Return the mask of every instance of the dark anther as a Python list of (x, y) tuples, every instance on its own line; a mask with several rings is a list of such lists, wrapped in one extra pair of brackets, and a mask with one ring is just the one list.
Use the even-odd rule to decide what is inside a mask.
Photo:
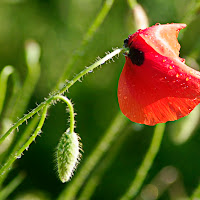
[(128, 44), (129, 38), (128, 38), (124, 40), (124, 47), (127, 48), (128, 48)]
[(131, 47), (129, 51), (128, 57), (130, 58), (133, 64), (140, 66), (143, 64), (144, 60), (144, 54), (143, 52), (139, 50), (134, 48), (135, 47)]

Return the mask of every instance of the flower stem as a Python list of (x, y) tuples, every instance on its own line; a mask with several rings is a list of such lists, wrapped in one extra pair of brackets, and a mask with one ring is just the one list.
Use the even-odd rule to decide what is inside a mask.
[(76, 82), (82, 78), (83, 76), (92, 71), (97, 67), (103, 64), (107, 61), (111, 59), (115, 56), (119, 54), (123, 49), (122, 47), (121, 49), (117, 49), (112, 52), (108, 54), (103, 58), (99, 60), (93, 64), (86, 68), (77, 75), (62, 88), (58, 93), (58, 94), (62, 94), (63, 93), (67, 90)]
[(150, 169), (157, 154), (162, 140), (165, 128), (165, 123), (156, 125), (152, 141), (148, 151), (139, 169), (138, 170), (135, 178), (131, 184), (129, 188), (126, 192), (120, 199), (121, 200), (127, 200), (132, 199), (136, 196), (140, 189), (146, 177), (149, 170)]
[[(70, 112), (70, 132), (74, 132), (74, 114), (73, 107), (71, 103), (67, 98), (60, 96), (63, 93), (67, 90), (76, 82), (85, 75), (89, 72), (94, 70), (94, 69), (100, 65), (104, 64), (106, 61), (111, 59), (122, 51), (124, 49), (117, 49), (112, 52), (108, 54), (103, 58), (99, 60), (87, 68), (82, 71), (78, 74), (61, 89), (53, 95), (47, 98), (47, 99), (26, 115), (17, 121), (0, 139), (0, 145), (10, 133), (16, 129), (23, 123), (29, 119), (31, 117), (42, 109), (47, 110), (47, 107), (54, 101), (58, 99), (62, 99), (63, 100), (68, 104)], [(37, 135), (37, 133), (42, 126), (44, 122), (43, 120), (45, 120), (44, 113), (43, 113), (38, 126), (35, 132), (19, 151), (15, 154), (9, 157), (5, 164), (3, 166), (0, 170), (0, 182), (4, 179), (4, 175), (12, 164), (16, 159), (18, 157), (20, 157), (24, 150), (29, 147), (29, 146)]]
[[(23, 145), (28, 139), (32, 133), (35, 129), (40, 119), (40, 116), (39, 115), (35, 115), (31, 121), (27, 126), (25, 130), (19, 139), (16, 143), (11, 151), (7, 154), (3, 155), (2, 163), (6, 162), (6, 160), (10, 160), (10, 159)], [(1, 176), (0, 181), (0, 188), (2, 184), (7, 176), (7, 175), (9, 171), (7, 171)]]
[(18, 153), (13, 154), (7, 161), (0, 170), (0, 178), (3, 177), (3, 176), (12, 164), (16, 159), (16, 158), (20, 158), (22, 154), (25, 150), (29, 148), (30, 145), (35, 139), (40, 132), (45, 120), (47, 112), (48, 106), (45, 106), (43, 109), (43, 113), (42, 113), (40, 121), (36, 129), (33, 134), (29, 139), (22, 147), (23, 148), (19, 148), (21, 149), (16, 152)]
[[(17, 147), (19, 147), (19, 142), (13, 150), (7, 161), (0, 170), (0, 183), (2, 183), (9, 168), (16, 159), (16, 158), (20, 158), (24, 150), (27, 149), (30, 145), (35, 139), (39, 133), (44, 123), (45, 117), (46, 117), (47, 109), (49, 105), (50, 103), (52, 103), (48, 101), (48, 105), (47, 105), (43, 108), (44, 110), (40, 119), (40, 121), (34, 133), (33, 134), (23, 146), (17, 151)], [(58, 99), (62, 100), (68, 105), (70, 116), (70, 133), (73, 133), (74, 131), (74, 126), (75, 122), (74, 117), (74, 111), (73, 106), (70, 100), (66, 97), (60, 95), (56, 95), (51, 98), (51, 101), (57, 100)], [(27, 135), (27, 133), (23, 139), (22, 137), (22, 141), (20, 139), (20, 144), (23, 141), (25, 141)], [(37, 118), (34, 118), (33, 124), (37, 123)], [(30, 131), (31, 130), (28, 130), (28, 134)], [(17, 153), (14, 152), (18, 151), (17, 152)]]
[(0, 139), (0, 145), (10, 133), (17, 128), (23, 123), (31, 117), (36, 113), (40, 111), (46, 104), (49, 104), (46, 102), (53, 100), (50, 98), (48, 99), (44, 102), (43, 102), (38, 106), (26, 115), (20, 119), (6, 132)]
[(24, 122), (34, 115), (36, 113), (41, 110), (44, 106), (48, 105), (53, 99), (54, 101), (54, 96), (63, 94), (64, 93), (76, 82), (80, 79), (85, 75), (91, 71), (92, 71), (100, 65), (104, 64), (107, 61), (111, 59), (115, 56), (119, 54), (123, 49), (124, 48), (118, 49), (117, 49), (112, 52), (108, 54), (104, 57), (88, 67), (75, 76), (74, 78), (65, 85), (64, 84), (63, 88), (58, 91), (55, 95), (48, 97), (45, 101), (40, 104), (34, 109), (26, 115), (20, 119), (0, 138), (0, 145), (10, 133), (18, 127)]
[(57, 95), (53, 98), (58, 99), (60, 99), (64, 101), (68, 106), (70, 115), (70, 133), (73, 133), (74, 131), (74, 126), (75, 122), (74, 115), (74, 111), (73, 106), (71, 102), (67, 97), (59, 95)]
[(100, 160), (105, 153), (106, 152), (107, 152), (111, 145), (113, 141), (117, 138), (118, 134), (120, 134), (122, 129), (123, 129), (128, 121), (124, 116), (122, 116), (121, 112), (119, 112), (108, 129), (103, 137), (100, 141), (96, 146), (96, 147), (92, 152), (85, 162), (82, 167), (77, 173), (73, 180), (61, 194), (58, 199), (60, 200), (64, 199), (71, 200), (75, 199), (77, 193), (82, 186), (89, 175)]

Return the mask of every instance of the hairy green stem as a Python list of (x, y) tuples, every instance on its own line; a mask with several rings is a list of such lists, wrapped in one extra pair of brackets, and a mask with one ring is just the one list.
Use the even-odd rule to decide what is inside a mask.
[(72, 68), (79, 57), (80, 58), (84, 53), (84, 49), (85, 47), (92, 38), (94, 35), (94, 34), (99, 27), (103, 22), (107, 15), (113, 4), (114, 0), (105, 0), (105, 1), (101, 10), (90, 27), (85, 35), (81, 44), (79, 48), (72, 56), (68, 64), (66, 65), (65, 70), (63, 74), (58, 83), (57, 88), (68, 78)]
[(74, 114), (74, 110), (73, 106), (71, 102), (67, 97), (59, 95), (57, 95), (53, 98), (62, 100), (68, 105), (70, 117), (70, 133), (74, 133), (74, 128), (75, 121), (74, 117), (75, 119)]
[(108, 150), (113, 142), (121, 132), (121, 131), (125, 126), (128, 121), (124, 116), (122, 116), (121, 112), (119, 112), (108, 129), (103, 137), (100, 141), (96, 146), (81, 168), (77, 173), (77, 174), (72, 181), (67, 187), (61, 194), (58, 199), (61, 200), (65, 199), (70, 200), (76, 199), (76, 195), (79, 190), (82, 186), (89, 175), (102, 157)]
[(34, 114), (38, 112), (47, 104), (49, 104), (46, 102), (53, 100), (49, 98), (49, 99), (44, 102), (43, 102), (38, 106), (30, 112), (20, 119), (6, 132), (0, 139), (0, 145), (10, 133), (16, 129), (23, 123), (33, 116)]
[[(108, 54), (103, 58), (93, 64), (87, 68), (82, 71), (77, 75), (70, 81), (60, 90), (52, 96), (51, 96), (26, 115), (17, 121), (0, 139), (0, 144), (4, 141), (6, 137), (16, 129), (23, 123), (29, 119), (31, 117), (42, 109), (47, 109), (47, 106), (57, 99), (61, 99), (65, 101), (68, 104), (70, 112), (70, 132), (74, 132), (74, 114), (73, 107), (71, 103), (67, 98), (60, 96), (63, 93), (67, 90), (76, 82), (86, 74), (90, 72), (100, 65), (104, 64), (106, 61), (111, 59), (122, 51), (122, 49), (117, 49), (112, 52)], [(3, 166), (0, 170), (0, 179), (3, 180), (6, 173), (9, 167), (10, 167), (17, 157), (21, 157), (20, 156), (23, 151), (25, 146), (25, 150), (29, 146), (37, 135), (36, 133), (38, 129), (38, 127), (31, 137), (19, 151), (15, 154), (10, 156)], [(42, 122), (43, 118), (42, 117), (38, 126), (40, 126)]]
[(45, 120), (47, 112), (48, 106), (45, 106), (43, 109), (43, 113), (42, 113), (40, 121), (36, 129), (33, 134), (29, 139), (20, 149), (20, 150), (16, 151), (18, 152), (16, 153), (11, 156), (10, 157), (0, 170), (0, 179), (3, 176), (10, 167), (14, 161), (18, 158), (21, 158), (22, 153), (27, 149), (28, 149), (30, 145), (35, 139), (40, 132)]
[(38, 115), (34, 115), (33, 120), (32, 118), (30, 123), (28, 123), (28, 124), (22, 135), (19, 139), (16, 144), (12, 150), (11, 155), (17, 151), (28, 139), (33, 131), (33, 129), (34, 131), (40, 119), (40, 116)]
[[(40, 121), (36, 130), (26, 143), (25, 142), (27, 138), (27, 136), (29, 136), (32, 129), (37, 123), (39, 119), (37, 118), (40, 116), (36, 116), (26, 131), (26, 132), (19, 142), (16, 145), (11, 154), (7, 160), (7, 161), (1, 169), (0, 172), (0, 184), (2, 183), (6, 175), (6, 173), (8, 170), (8, 169), (16, 159), (18, 157), (22, 154), (24, 150), (28, 148), (33, 141), (34, 141), (43, 125), (45, 118), (46, 114), (48, 105), (51, 103), (49, 100), (47, 105), (44, 107), (44, 111), (41, 117)], [(52, 101), (59, 99), (63, 101), (68, 105), (70, 116), (70, 133), (73, 133), (74, 131), (74, 126), (75, 122), (74, 117), (74, 111), (73, 106), (70, 100), (66, 97), (59, 95), (55, 95), (57, 96), (53, 96), (51, 100)], [(25, 144), (17, 151), (19, 152), (15, 153), (21, 144)]]
[(83, 76), (92, 71), (97, 67), (103, 64), (107, 61), (111, 59), (115, 56), (119, 54), (123, 49), (121, 48), (122, 49), (117, 49), (112, 52), (108, 54), (103, 58), (99, 60), (93, 64), (86, 68), (77, 75), (62, 88), (59, 92), (59, 94), (61, 94), (65, 92), (67, 90), (76, 82), (82, 78)]
[(146, 177), (149, 170), (150, 169), (157, 154), (162, 140), (165, 128), (165, 123), (156, 125), (152, 141), (148, 151), (139, 169), (138, 170), (135, 178), (126, 192), (120, 199), (121, 200), (127, 200), (132, 199), (136, 196), (140, 189)]
[(48, 98), (34, 109), (26, 115), (20, 119), (0, 138), (0, 145), (10, 133), (17, 128), (24, 122), (34, 115), (36, 113), (41, 110), (44, 106), (48, 105), (53, 99), (54, 101), (54, 96), (63, 94), (67, 90), (75, 83), (85, 75), (90, 72), (92, 71), (100, 65), (104, 64), (107, 61), (111, 59), (115, 56), (119, 54), (123, 49), (117, 49), (112, 52), (108, 54), (104, 57), (98, 61), (88, 67), (75, 76), (74, 78), (63, 86), (63, 88), (58, 91), (55, 95), (51, 96)]
[[(41, 109), (45, 107), (46, 110), (47, 105), (49, 105), (52, 101), (57, 100), (54, 98), (59, 98), (58, 96), (65, 92), (67, 90), (76, 82), (85, 75), (93, 70), (100, 65), (104, 64), (106, 61), (111, 59), (122, 51), (122, 49), (117, 49), (112, 52), (108, 54), (103, 58), (93, 64), (87, 68), (82, 71), (77, 75), (70, 81), (60, 90), (54, 95), (48, 98), (34, 109), (26, 115), (20, 119), (0, 138), (0, 145), (10, 133), (17, 128), (24, 122), (26, 121), (36, 113), (40, 111)], [(16, 158), (16, 156), (13, 156), (12, 158), (7, 161), (5, 165), (1, 168), (0, 172), (4, 172), (8, 167), (9, 166), (13, 163)], [(72, 120), (70, 124), (70, 130), (73, 130), (74, 128), (74, 120)], [(74, 118), (72, 110), (73, 107), (70, 108), (70, 115), (71, 119)], [(31, 143), (33, 141), (31, 137), (25, 145), (25, 146), (30, 145), (29, 142)], [(23, 148), (19, 150), (17, 154), (21, 153), (24, 151)], [(65, 98), (64, 101), (68, 102), (69, 103)], [(38, 127), (41, 124), (39, 123)], [(38, 129), (37, 127), (36, 132)], [(41, 119), (40, 121), (41, 122), (42, 118)]]
[[(39, 115), (35, 115), (31, 121), (27, 126), (21, 137), (19, 139), (9, 153), (10, 154), (5, 154), (2, 159), (3, 160), (2, 163), (6, 162), (6, 160), (10, 160), (13, 154), (14, 155), (16, 151), (17, 153), (17, 149), (18, 151), (22, 145), (27, 141), (33, 131), (36, 127), (40, 119), (40, 116)], [(0, 181), (0, 188), (2, 184), (7, 176), (7, 175), (9, 171), (6, 172), (1, 176)]]

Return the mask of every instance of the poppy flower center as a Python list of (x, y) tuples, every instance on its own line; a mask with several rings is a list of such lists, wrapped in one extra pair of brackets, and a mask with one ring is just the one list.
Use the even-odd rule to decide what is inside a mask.
[(144, 54), (143, 52), (139, 50), (134, 48), (135, 47), (131, 47), (128, 54), (128, 57), (131, 59), (132, 63), (138, 66), (141, 66), (143, 64), (144, 60)]

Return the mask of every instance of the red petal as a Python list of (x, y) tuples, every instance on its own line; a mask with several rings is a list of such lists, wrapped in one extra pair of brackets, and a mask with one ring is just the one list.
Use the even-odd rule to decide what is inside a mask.
[[(140, 30), (134, 34), (129, 39), (129, 45), (134, 48), (138, 49), (144, 53), (144, 63), (140, 66), (134, 65), (129, 57), (126, 57), (126, 62), (119, 80), (118, 91), (118, 99), (120, 108), (124, 114), (126, 116), (132, 121), (143, 124), (152, 125), (159, 123), (163, 123), (176, 120), (189, 114), (194, 108), (194, 107), (200, 103), (200, 73), (184, 64), (183, 60), (178, 57), (179, 46), (174, 38), (174, 35), (177, 37), (177, 32), (185, 25), (160, 25), (159, 26), (164, 27), (163, 32), (160, 27), (161, 39), (157, 36), (156, 37), (157, 32), (153, 35), (153, 31), (157, 30), (158, 25), (148, 28), (150, 29)], [(145, 39), (145, 33), (151, 34), (152, 42), (149, 38), (150, 36)], [(174, 34), (168, 38), (170, 32)], [(169, 27), (169, 31), (165, 27)]]
[(143, 30), (139, 30), (134, 34), (130, 36), (129, 40), (129, 44), (134, 41), (134, 47), (140, 49), (141, 45), (137, 41), (136, 37), (141, 37), (145, 40), (146, 44), (147, 45), (151, 46), (155, 50), (162, 55), (173, 58), (175, 57), (179, 57), (180, 44), (179, 44), (177, 39), (179, 31), (187, 26), (185, 25), (187, 24), (167, 24), (165, 25), (155, 25), (151, 27), (147, 28)]

